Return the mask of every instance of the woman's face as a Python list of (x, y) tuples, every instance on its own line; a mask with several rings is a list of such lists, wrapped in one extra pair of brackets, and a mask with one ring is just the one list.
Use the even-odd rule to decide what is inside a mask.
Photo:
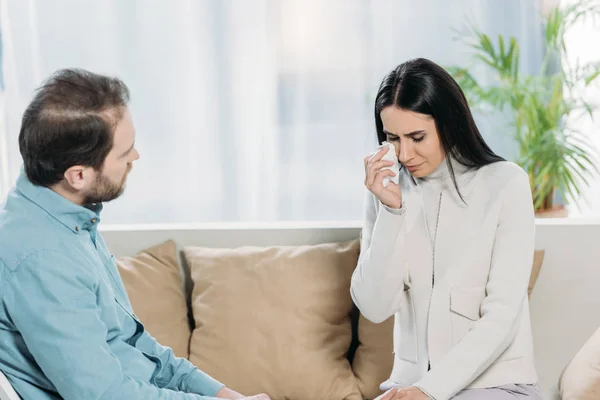
[(435, 170), (445, 159), (445, 153), (439, 138), (434, 119), (430, 116), (409, 111), (394, 106), (390, 106), (383, 109), (380, 113), (383, 124), (383, 128), (387, 141), (393, 144), (400, 163), (404, 165), (412, 175), (417, 178), (425, 177)]

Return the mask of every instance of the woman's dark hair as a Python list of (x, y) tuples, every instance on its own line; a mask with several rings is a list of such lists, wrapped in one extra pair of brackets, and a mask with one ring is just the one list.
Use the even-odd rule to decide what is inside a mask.
[[(485, 142), (476, 125), (463, 92), (455, 80), (441, 67), (432, 61), (422, 58), (405, 61), (384, 77), (377, 94), (375, 102), (375, 118), (378, 141), (382, 144), (386, 139), (380, 114), (383, 109), (389, 106), (393, 106), (410, 111), (431, 116), (434, 120), (444, 151), (462, 165), (471, 168), (478, 168), (504, 159), (493, 152)], [(457, 191), (458, 189), (452, 165), (447, 157), (448, 168)]]
[(49, 186), (61, 181), (66, 170), (75, 165), (89, 166), (100, 171), (107, 154), (112, 149), (115, 125), (122, 119), (123, 110), (129, 100), (129, 90), (121, 80), (96, 74), (81, 69), (64, 69), (56, 72), (38, 88), (34, 97), (24, 113), (19, 136), (19, 146), (28, 180), (37, 185)]

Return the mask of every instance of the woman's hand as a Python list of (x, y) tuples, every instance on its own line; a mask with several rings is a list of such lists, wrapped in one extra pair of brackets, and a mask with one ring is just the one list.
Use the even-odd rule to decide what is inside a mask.
[(232, 390), (226, 387), (224, 387), (216, 393), (216, 398), (234, 400), (242, 399), (245, 398), (244, 396), (239, 393)]
[(393, 177), (397, 174), (389, 169), (381, 169), (394, 165), (394, 161), (381, 160), (388, 150), (388, 146), (384, 146), (373, 155), (369, 155), (364, 159), (365, 173), (365, 179), (364, 183), (368, 190), (372, 192), (379, 200), (383, 204), (391, 208), (398, 209), (402, 207), (402, 199), (400, 186), (391, 181), (384, 188), (383, 179), (388, 176)]
[(377, 400), (431, 400), (431, 398), (423, 392), (417, 387), (410, 387), (406, 388), (394, 388), (389, 390), (379, 397), (374, 400)]

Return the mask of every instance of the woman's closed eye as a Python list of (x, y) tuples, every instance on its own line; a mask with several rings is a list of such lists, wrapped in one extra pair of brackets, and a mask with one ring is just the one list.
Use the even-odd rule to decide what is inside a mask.
[[(399, 136), (388, 134), (386, 136), (386, 140), (390, 142), (400, 141), (398, 140), (400, 140)], [(418, 136), (420, 137), (410, 136), (410, 138), (416, 143), (418, 143), (422, 141), (425, 137), (425, 135)]]

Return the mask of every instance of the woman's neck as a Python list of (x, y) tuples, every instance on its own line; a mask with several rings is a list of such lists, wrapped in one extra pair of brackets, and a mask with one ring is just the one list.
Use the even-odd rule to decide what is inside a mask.
[(461, 164), (452, 157), (448, 155), (440, 164), (435, 170), (428, 175), (424, 177), (419, 179), (426, 182), (445, 181), (451, 180), (451, 176), (448, 164), (449, 159), (452, 166), (453, 172), (457, 180), (463, 175), (469, 171), (469, 168)]

